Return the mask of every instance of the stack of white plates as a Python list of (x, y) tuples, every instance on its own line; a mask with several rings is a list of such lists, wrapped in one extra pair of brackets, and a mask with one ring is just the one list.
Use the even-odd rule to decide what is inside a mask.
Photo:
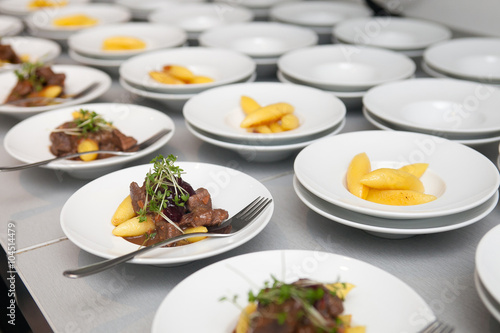
[[(191, 133), (200, 139), (210, 144), (235, 151), (248, 161), (255, 162), (270, 162), (284, 159), (306, 146), (324, 137), (336, 135), (344, 127), (346, 110), (344, 104), (337, 98), (318, 89), (296, 85), (289, 85), (278, 83), (261, 82), (257, 83), (235, 84), (208, 90), (193, 97), (185, 104), (183, 112), (187, 126)], [(300, 126), (296, 129), (284, 132), (264, 134), (247, 132), (240, 124), (245, 116), (240, 106), (240, 100), (242, 96), (249, 96), (262, 106), (283, 102), (291, 104), (295, 109), (294, 114), (299, 118)]]
[(283, 82), (306, 85), (322, 89), (343, 100), (347, 105), (360, 104), (362, 98), (368, 89), (380, 84), (400, 80), (408, 79), (414, 75), (416, 68), (415, 63), (408, 57), (393, 51), (370, 47), (346, 45), (323, 45), (304, 48), (289, 52), (278, 59), (278, 79)]
[(500, 85), (500, 38), (487, 38), (477, 37), (475, 38), (464, 38), (454, 39), (436, 44), (430, 47), (424, 52), (422, 68), (429, 75), (435, 77), (446, 77), (485, 83), (496, 85)]
[[(15, 17), (9, 16), (0, 15), (0, 36), (13, 36), (18, 34), (23, 30), (24, 26), (21, 20)], [(0, 4), (2, 3), (1, 1)]]
[(500, 286), (498, 282), (500, 279), (500, 266), (498, 258), (498, 253), (500, 253), (500, 226), (496, 226), (486, 233), (480, 241), (476, 250), (475, 263), (476, 269), (474, 278), (475, 280), (476, 289), (480, 298), (485, 306), (496, 320), (500, 321)]
[[(125, 8), (114, 4), (96, 3), (91, 4), (77, 4), (61, 7), (51, 10), (40, 10), (31, 14), (26, 17), (26, 24), (31, 35), (54, 40), (62, 42), (66, 42), (71, 35), (79, 31), (100, 25), (125, 22), (130, 20), (131, 16), (130, 12)], [(75, 15), (84, 15), (96, 20), (95, 25), (89, 26), (58, 26), (54, 25), (54, 20)]]
[[(68, 40), (68, 44), (69, 48), (68, 53), (71, 58), (80, 63), (87, 65), (112, 71), (117, 73), (120, 65), (133, 56), (150, 51), (181, 46), (187, 41), (187, 35), (183, 30), (177, 27), (159, 24), (132, 22), (134, 23), (129, 23), (111, 24), (87, 29), (70, 36)], [(111, 51), (103, 49), (103, 44), (106, 39), (117, 36), (122, 37), (129, 37), (138, 39), (144, 42), (146, 46), (142, 49), (131, 50)]]
[(91, 0), (57, 0), (51, 1), (53, 5), (46, 7), (34, 7), (30, 5), (35, 1), (31, 0), (2, 0), (0, 3), (0, 12), (9, 15), (20, 17), (25, 17), (30, 14), (36, 11), (44, 11), (48, 14), (54, 13), (60, 9), (69, 6), (73, 5), (86, 3)]
[[(496, 167), (489, 159), (475, 150), (461, 144), (434, 136), (412, 132), (363, 131), (342, 134), (321, 140), (303, 149), (295, 159), (294, 168), (295, 173), (294, 188), (298, 196), (309, 208), (328, 219), (383, 237), (392, 238), (401, 238), (419, 234), (437, 233), (464, 227), (480, 220), (494, 209), (498, 201), (498, 187), (500, 183), (500, 176)], [(428, 163), (429, 167), (421, 178), (425, 188), (425, 193), (435, 195), (438, 199), (425, 204), (410, 206), (394, 206), (375, 203), (359, 198), (348, 191), (345, 180), (347, 169), (353, 157), (364, 151), (371, 161), (372, 170), (384, 167), (397, 168), (410, 163)]]
[(255, 19), (260, 21), (267, 20), (269, 16), (269, 12), (272, 6), (279, 4), (299, 1), (304, 1), (302, 0), (237, 0), (239, 1), (231, 0), (212, 0), (215, 2), (230, 4), (234, 4), (237, 3), (241, 6), (245, 7), (249, 9), (253, 12)]
[(296, 26), (282, 23), (272, 22), (250, 22), (246, 23), (227, 25), (210, 29), (202, 33), (199, 37), (199, 43), (203, 46), (228, 48), (245, 54), (251, 57), (257, 63), (257, 73), (259, 77), (270, 76), (276, 76), (278, 58), (287, 52), (300, 48), (312, 46), (317, 44), (318, 38), (317, 34), (311, 29)]
[(330, 44), (332, 36), (332, 28), (338, 23), (348, 19), (360, 17), (368, 17), (372, 15), (372, 11), (368, 7), (361, 3), (356, 3), (329, 1), (303, 1), (299, 2), (286, 2), (281, 4), (277, 4), (271, 7), (269, 14), (270, 19), (276, 21), (311, 28), (319, 35), (319, 44)]
[(149, 21), (155, 23), (161, 23), (173, 25), (180, 27), (188, 33), (188, 38), (192, 46), (198, 44), (198, 36), (204, 31), (218, 26), (237, 23), (249, 22), (253, 20), (254, 16), (251, 10), (240, 6), (234, 3), (230, 4), (212, 3), (194, 3), (192, 4), (184, 4), (170, 8), (157, 10), (148, 16)]
[[(226, 49), (199, 47), (181, 47), (151, 52), (135, 56), (127, 60), (119, 67), (120, 83), (124, 89), (135, 95), (158, 101), (166, 105), (171, 111), (180, 111), (188, 99), (205, 90), (224, 85), (243, 82), (250, 82), (255, 80), (255, 62), (249, 57), (238, 52)], [(152, 79), (149, 73), (153, 71), (161, 71), (165, 65), (178, 65), (186, 67), (196, 75), (211, 77), (214, 82), (197, 84), (164, 84)]]
[(372, 124), (381, 129), (388, 130), (404, 130), (436, 135), (468, 145), (476, 145), (500, 141), (500, 114), (497, 109), (500, 104), (500, 89), (488, 85), (460, 80), (431, 78), (420, 78), (386, 84), (370, 89), (363, 99), (364, 115)]
[(204, 0), (139, 0), (115, 0), (116, 4), (123, 6), (129, 9), (131, 13), (133, 18), (137, 20), (147, 20), (148, 16), (156, 10), (172, 8), (177, 5), (184, 3), (195, 3), (204, 2)]
[[(49, 64), (56, 58), (58, 57), (61, 51), (59, 44), (49, 40), (31, 37), (16, 36), (14, 37), (5, 37), (1, 39), (1, 44), (6, 45), (10, 45), (14, 51), (19, 57), (26, 58), (27, 61), (32, 62), (41, 62)], [(0, 72), (19, 68), (20, 64), (0, 64)]]
[(380, 47), (402, 53), (410, 57), (421, 57), (425, 49), (434, 44), (440, 42), (450, 39), (452, 35), (451, 30), (442, 25), (435, 23), (417, 19), (394, 17), (372, 17), (368, 18), (358, 18), (342, 21), (333, 28), (333, 42)]

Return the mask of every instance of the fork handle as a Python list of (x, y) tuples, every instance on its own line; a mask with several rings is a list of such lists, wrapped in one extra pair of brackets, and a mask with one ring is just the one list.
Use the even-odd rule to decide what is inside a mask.
[(72, 158), (77, 157), (88, 154), (101, 153), (117, 155), (131, 155), (135, 153), (135, 152), (112, 151), (100, 150), (90, 151), (78, 153), (71, 154), (63, 156), (53, 158), (37, 162), (10, 167), (4, 167), (0, 166), (0, 172), (16, 171), (48, 164), (55, 161)]
[(142, 253), (148, 252), (158, 247), (164, 246), (182, 240), (193, 237), (201, 237), (199, 236), (214, 238), (223, 238), (229, 236), (233, 234), (223, 234), (201, 233), (191, 233), (189, 234), (184, 234), (170, 238), (146, 247), (143, 247), (137, 250), (115, 258), (106, 260), (93, 264), (79, 268), (71, 270), (67, 270), (63, 272), (63, 275), (69, 278), (77, 278), (86, 276), (98, 273), (112, 267), (125, 262), (129, 260)]

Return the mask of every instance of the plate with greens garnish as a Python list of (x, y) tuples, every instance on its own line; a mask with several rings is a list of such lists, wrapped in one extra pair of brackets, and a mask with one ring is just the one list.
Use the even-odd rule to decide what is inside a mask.
[[(396, 277), (377, 267), (359, 260), (327, 252), (300, 250), (275, 250), (244, 254), (216, 262), (199, 270), (186, 278), (170, 291), (159, 307), (153, 321), (151, 333), (170, 332), (237, 333), (258, 332), (297, 332), (295, 323), (305, 332), (340, 333), (360, 332), (417, 333), (435, 319), (432, 309), (412, 288)], [(186, 301), (186, 295), (196, 295), (195, 300), (189, 304), (189, 311), (178, 305)], [(248, 317), (250, 330), (242, 322), (242, 318)], [(192, 313), (196, 313), (196, 320), (192, 320)], [(250, 307), (251, 303), (257, 303), (256, 307)]]
[[(68, 159), (55, 161), (41, 167), (66, 172), (78, 178), (95, 178), (109, 172), (117, 170), (125, 164), (154, 152), (166, 144), (174, 136), (175, 128), (173, 120), (163, 112), (148, 107), (131, 104), (113, 103), (97, 103), (93, 104), (82, 104), (45, 112), (28, 118), (15, 125), (6, 135), (4, 141), (4, 147), (11, 156), (24, 163), (32, 163), (45, 160), (79, 151), (89, 151), (98, 149), (127, 151), (133, 148), (134, 142), (141, 143), (164, 128), (171, 131), (146, 149), (137, 152), (133, 155), (123, 156), (115, 156), (99, 154), (92, 154), (84, 155), (84, 159)], [(96, 146), (84, 147), (85, 143), (92, 143)]]
[[(181, 209), (184, 214), (190, 212), (190, 199), (197, 197), (200, 188), (205, 190), (210, 194), (211, 207), (215, 210), (224, 210), (230, 218), (258, 197), (272, 198), (271, 194), (265, 186), (257, 180), (241, 171), (213, 164), (180, 161), (175, 157), (158, 155), (151, 163), (123, 169), (103, 176), (85, 185), (71, 196), (63, 207), (60, 218), (63, 231), (70, 241), (85, 251), (104, 258), (113, 258), (133, 251), (155, 239), (166, 229), (171, 221), (178, 225), (173, 226), (170, 231), (176, 232), (176, 227), (184, 228), (175, 218), (179, 207), (187, 206), (187, 211)], [(250, 240), (262, 231), (271, 219), (274, 207), (272, 202), (253, 223), (233, 236), (226, 238), (208, 238), (195, 242), (169, 247), (160, 247), (136, 257), (129, 262), (136, 264), (145, 264), (165, 266), (172, 266), (206, 258), (231, 250)], [(144, 230), (137, 236), (143, 239), (132, 239), (133, 235), (117, 231), (125, 222), (121, 224), (115, 222), (115, 213), (129, 195), (132, 201), (137, 203), (138, 207), (133, 210), (131, 219), (137, 219), (137, 226), (146, 228), (150, 218), (154, 219), (153, 229)], [(186, 181), (190, 186), (183, 186)], [(180, 184), (186, 191), (179, 188)]]
[[(63, 107), (85, 103), (93, 100), (104, 94), (111, 87), (111, 79), (109, 75), (99, 70), (85, 66), (69, 65), (57, 65), (47, 66), (41, 63), (24, 63), (19, 69), (0, 73), (0, 114), (5, 114), (19, 118), (25, 118), (41, 112), (47, 111)], [(53, 97), (62, 98), (66, 100), (55, 102), (50, 102), (45, 105), (38, 103), (34, 103), (38, 97), (47, 97), (47, 102)], [(74, 98), (71, 97), (78, 94), (96, 83), (96, 87), (89, 92), (80, 97)], [(31, 102), (18, 104), (20, 99), (25, 100), (29, 97)]]

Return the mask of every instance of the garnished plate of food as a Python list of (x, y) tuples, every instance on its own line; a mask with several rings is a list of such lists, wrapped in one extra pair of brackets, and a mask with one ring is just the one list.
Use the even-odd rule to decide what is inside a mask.
[[(22, 118), (61, 107), (85, 103), (97, 98), (106, 92), (111, 87), (111, 79), (109, 75), (99, 70), (83, 66), (67, 65), (45, 65), (41, 63), (23, 63), (22, 67), (17, 70), (0, 73), (0, 113)], [(94, 84), (98, 85), (93, 90), (77, 98), (72, 97)], [(51, 98), (63, 98), (55, 103)]]
[(175, 126), (171, 118), (159, 111), (147, 107), (129, 104), (111, 103), (98, 103), (94, 104), (83, 104), (46, 112), (29, 118), (15, 125), (5, 136), (4, 147), (11, 156), (25, 163), (31, 163), (86, 150), (111, 150), (130, 151), (135, 143), (141, 143), (162, 129), (168, 129), (172, 131), (149, 147), (131, 156), (117, 156), (88, 154), (82, 156), (85, 160), (80, 158), (55, 161), (44, 166), (45, 168), (65, 171), (77, 177), (86, 178), (93, 178), (106, 172), (112, 171), (129, 162), (153, 152), (167, 143), (174, 134)]
[[(113, 258), (138, 249), (140, 246), (150, 244), (197, 228), (196, 231), (218, 224), (235, 214), (259, 196), (273, 198), (265, 186), (255, 179), (237, 170), (216, 165), (202, 163), (177, 161), (175, 156), (170, 155), (166, 157), (159, 155), (149, 164), (124, 169), (108, 174), (93, 181), (84, 186), (68, 199), (61, 212), (61, 226), (65, 234), (75, 245), (88, 252), (104, 258)], [(230, 250), (248, 241), (261, 232), (270, 220), (273, 213), (273, 202), (250, 226), (229, 238), (219, 239), (210, 238), (184, 243), (178, 243), (170, 247), (161, 247), (134, 258), (131, 262), (136, 264), (169, 265), (176, 265), (213, 256)], [(82, 210), (83, 206), (93, 208)]]
[(89, 2), (91, 0), (5, 0), (0, 2), (0, 11), (9, 15), (19, 16), (23, 17), (31, 13), (42, 10), (49, 11), (55, 11), (70, 5), (80, 4)]
[(0, 39), (0, 71), (20, 68), (23, 62), (29, 62), (34, 63), (38, 62), (49, 63), (57, 57), (58, 57), (61, 51), (59, 44), (49, 40), (38, 38), (22, 36), (17, 36), (15, 37), (5, 37)]
[[(180, 332), (228, 333), (269, 332), (303, 332), (329, 332), (348, 333), (375, 332), (398, 333), (402, 332), (417, 333), (435, 318), (431, 308), (414, 290), (396, 277), (381, 269), (359, 260), (331, 253), (299, 250), (277, 250), (245, 254), (220, 261), (201, 269), (183, 280), (168, 294), (156, 312), (151, 332), (158, 333), (167, 331)], [(176, 305), (186, 299), (186, 295), (196, 295), (196, 301), (190, 303), (189, 311)], [(191, 320), (194, 312), (198, 320)]]

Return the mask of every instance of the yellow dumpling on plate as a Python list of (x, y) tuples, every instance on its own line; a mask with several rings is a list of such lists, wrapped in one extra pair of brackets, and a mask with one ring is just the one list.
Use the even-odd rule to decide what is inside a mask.
[(94, 18), (88, 16), (84, 14), (77, 14), (73, 15), (57, 18), (53, 20), (53, 24), (56, 26), (66, 27), (85, 26), (92, 26), (97, 24), (98, 20)]
[(146, 48), (146, 43), (139, 38), (124, 36), (115, 36), (107, 38), (103, 41), (102, 49), (105, 50), (110, 51), (133, 50), (137, 50)]

